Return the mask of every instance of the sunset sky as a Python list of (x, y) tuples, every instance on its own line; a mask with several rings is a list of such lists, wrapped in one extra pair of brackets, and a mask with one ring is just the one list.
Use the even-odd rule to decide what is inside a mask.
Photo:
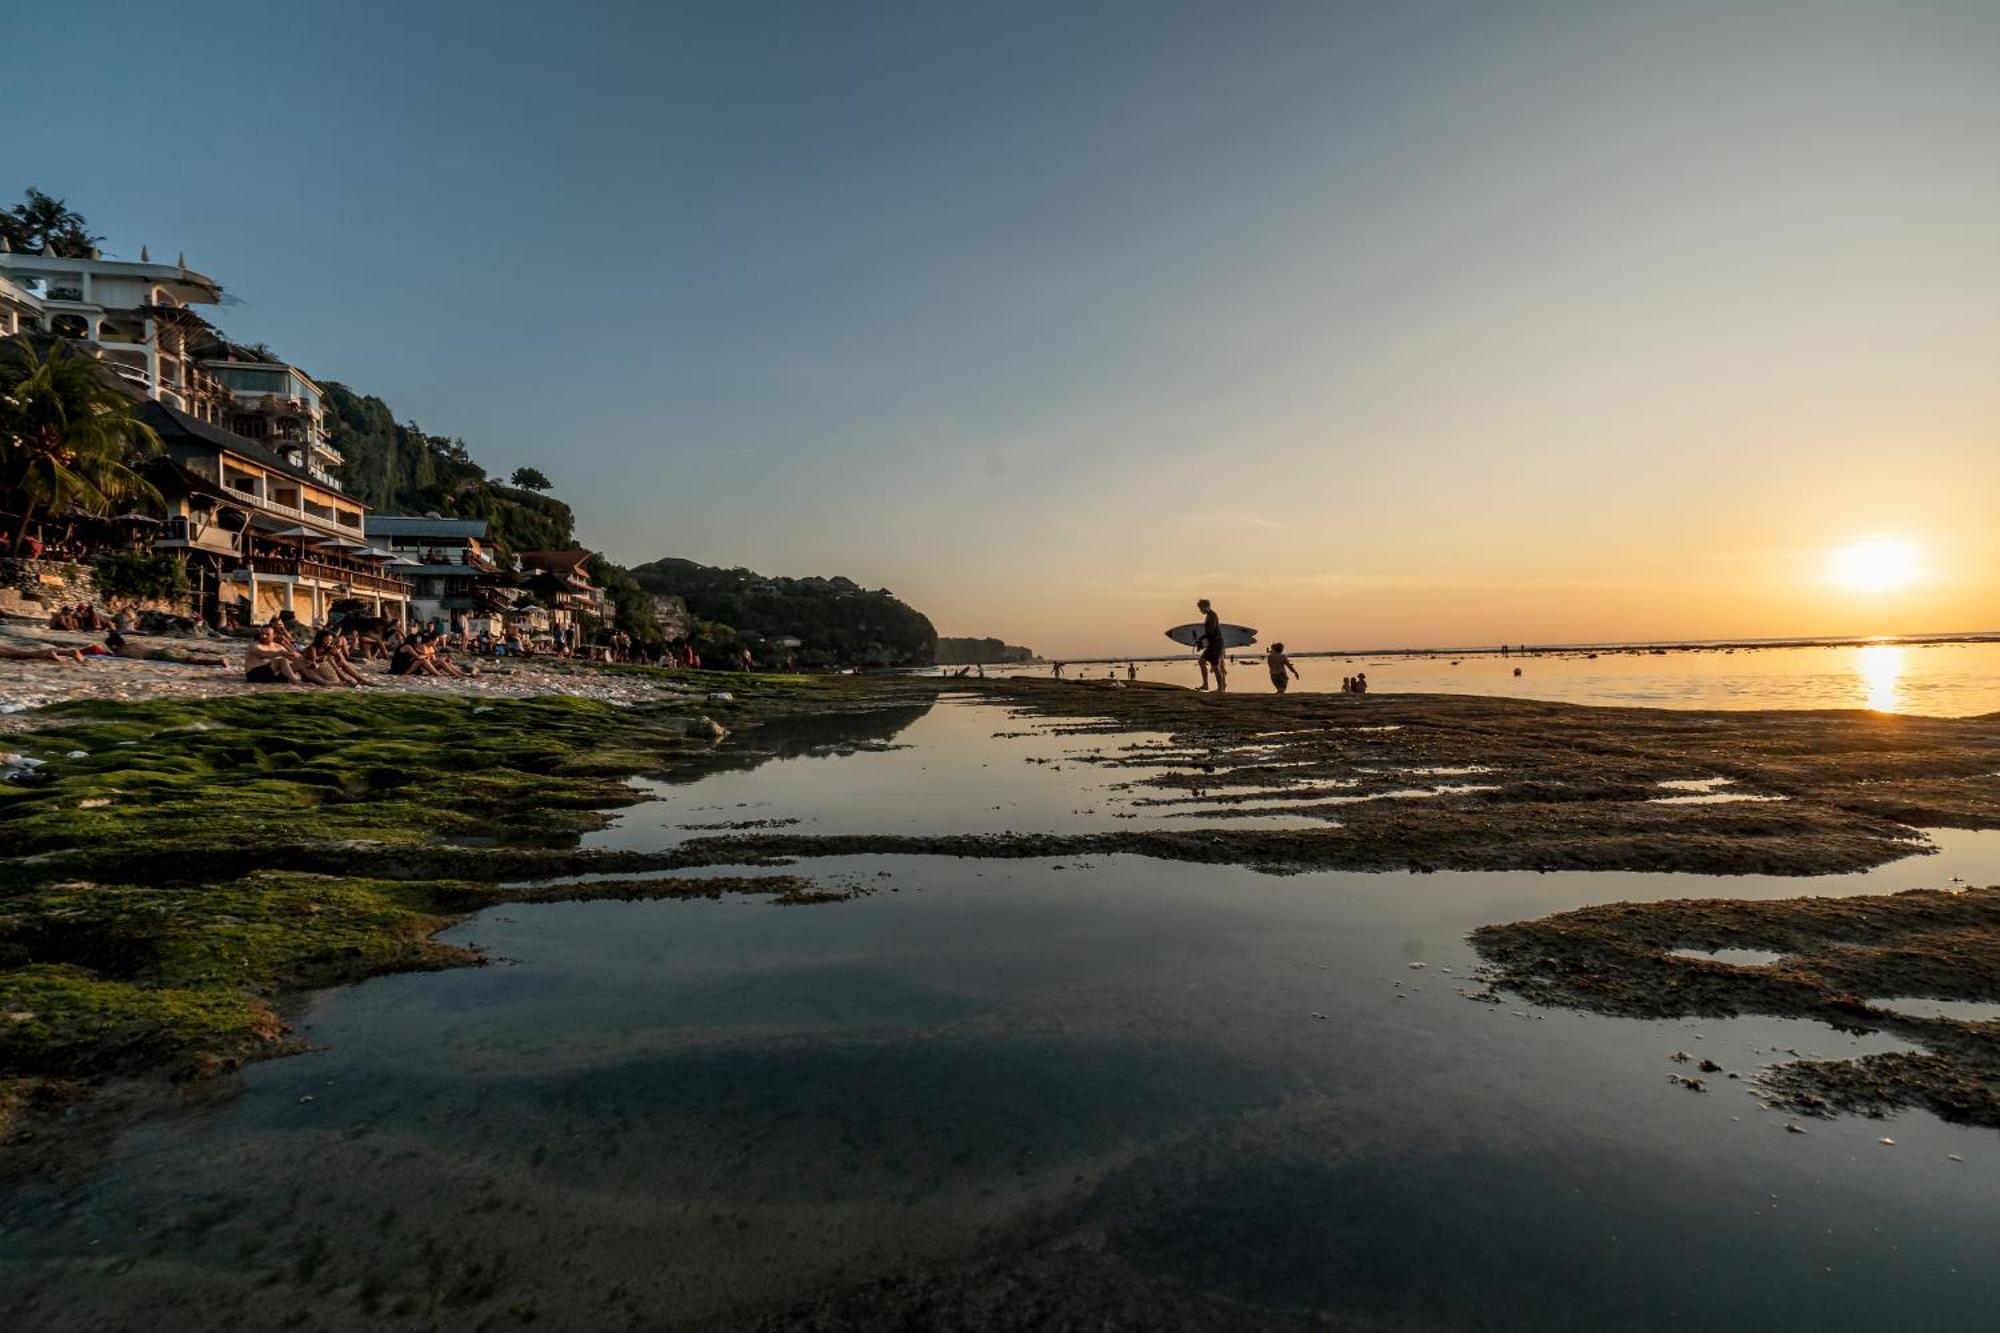
[(539, 465), (578, 510), (582, 540), (630, 564), (664, 555), (888, 585), (951, 633), (1000, 635), (1054, 654), (1160, 650), (1197, 595), (1296, 648), (2000, 629), (2000, 5), (1899, 3), (1473, 4), (323, 5), (94, 6), (109, 30), (123, 10), (143, 40), (85, 37), (60, 5), (10, 14), (9, 124), (0, 179), (66, 196), (123, 257), (181, 252), (244, 299), (224, 324), (467, 444), (492, 471)]

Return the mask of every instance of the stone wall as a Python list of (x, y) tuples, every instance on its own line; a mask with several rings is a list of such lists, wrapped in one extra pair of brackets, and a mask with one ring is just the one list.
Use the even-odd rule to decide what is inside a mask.
[(101, 610), (114, 611), (128, 607), (136, 611), (156, 610), (183, 615), (191, 613), (187, 603), (148, 598), (107, 600), (100, 595), (92, 568), (87, 564), (60, 560), (0, 559), (0, 614), (45, 621), (55, 609), (92, 603)]

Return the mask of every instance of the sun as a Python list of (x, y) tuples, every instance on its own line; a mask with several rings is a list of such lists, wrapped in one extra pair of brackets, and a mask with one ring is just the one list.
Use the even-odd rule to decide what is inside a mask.
[(1837, 548), (1830, 553), (1829, 566), (1832, 580), (1843, 587), (1860, 592), (1887, 592), (1906, 587), (1917, 579), (1920, 568), (1919, 552), (1913, 543), (1891, 538), (1871, 538)]

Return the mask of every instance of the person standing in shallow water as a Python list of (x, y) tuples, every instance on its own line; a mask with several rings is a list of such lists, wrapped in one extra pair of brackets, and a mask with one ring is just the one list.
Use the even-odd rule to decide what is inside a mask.
[(1266, 662), (1274, 690), (1281, 695), (1287, 692), (1289, 679), (1297, 679), (1301, 676), (1285, 652), (1285, 646), (1282, 642), (1273, 644), (1267, 651)]
[(1197, 600), (1197, 607), (1203, 614), (1203, 629), (1196, 643), (1200, 651), (1201, 690), (1210, 689), (1210, 674), (1212, 668), (1216, 692), (1226, 692), (1226, 662), (1223, 638), (1218, 615), (1207, 598)]

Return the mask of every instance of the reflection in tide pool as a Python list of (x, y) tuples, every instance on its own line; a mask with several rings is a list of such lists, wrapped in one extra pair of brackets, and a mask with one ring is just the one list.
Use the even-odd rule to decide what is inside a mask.
[[(872, 890), (849, 903), (787, 908), (762, 900), (567, 903), (488, 910), (448, 934), (490, 950), (490, 967), (384, 978), (315, 997), (301, 1019), (312, 1053), (246, 1069), (239, 1095), (136, 1127), (86, 1180), (18, 1185), (0, 1196), (0, 1275), (8, 1330), (720, 1328), (851, 1290), (890, 1327), (936, 1327), (922, 1311), (889, 1304), (921, 1274), (1040, 1256), (1077, 1281), (1015, 1288), (1052, 1302), (1095, 1281), (1128, 1300), (1217, 1302), (1234, 1328), (1325, 1318), (1381, 1330), (1960, 1329), (1988, 1326), (2000, 1298), (2000, 1135), (1911, 1115), (1814, 1121), (1799, 1135), (1755, 1093), (1757, 1070), (1800, 1055), (1848, 1059), (1901, 1044), (1794, 1019), (1638, 1021), (1477, 1001), (1470, 928), (1614, 899), (1884, 892), (1960, 878), (2000, 883), (2000, 834), (1939, 832), (1936, 856), (1819, 880), (1579, 873), (1297, 874), (1109, 856), (1039, 861), (880, 855), (805, 862), (799, 872)], [(996, 709), (950, 699), (845, 751), (771, 743), (794, 758), (679, 785), (666, 819), (629, 818), (614, 841), (676, 838), (680, 817), (779, 816), (839, 827), (862, 817), (853, 797), (937, 796), (924, 815), (1058, 824), (1101, 797), (1101, 769), (1026, 758), (1107, 739), (1028, 734)], [(1703, 1093), (1669, 1082), (1679, 1051), (1714, 1062)], [(959, 773), (1006, 774), (983, 804)], [(1131, 1316), (1115, 1327), (1225, 1327)]]

